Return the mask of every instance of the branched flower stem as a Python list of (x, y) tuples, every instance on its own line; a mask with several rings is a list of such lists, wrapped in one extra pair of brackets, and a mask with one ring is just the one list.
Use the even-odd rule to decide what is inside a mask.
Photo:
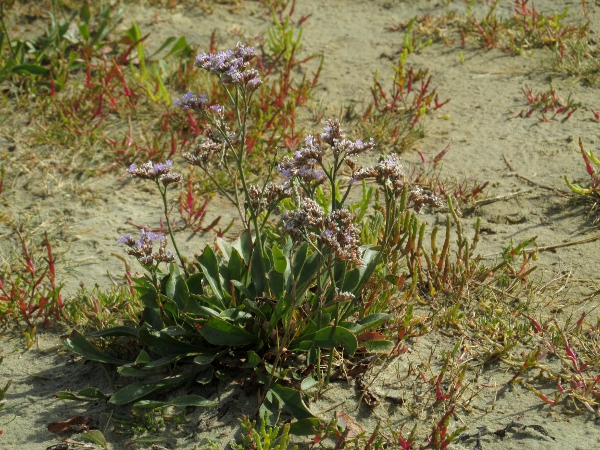
[(156, 179), (155, 182), (158, 188), (162, 198), (165, 218), (171, 239), (171, 241), (177, 255), (184, 272), (186, 279), (190, 277), (184, 261), (177, 246), (170, 221), (168, 208), (167, 203), (167, 197), (166, 193), (167, 189), (167, 186), (161, 186), (160, 180)]

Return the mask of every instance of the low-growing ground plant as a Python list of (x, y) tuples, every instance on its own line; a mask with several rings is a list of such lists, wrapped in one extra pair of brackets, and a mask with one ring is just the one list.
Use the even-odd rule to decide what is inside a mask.
[[(587, 203), (591, 204), (590, 215), (593, 215), (597, 209), (600, 198), (600, 178), (598, 174), (600, 170), (600, 160), (591, 150), (587, 151), (584, 147), (583, 140), (579, 137), (579, 146), (585, 165), (586, 171), (590, 178), (589, 185), (584, 187), (576, 183), (572, 183), (566, 175), (564, 178), (566, 183), (573, 193), (577, 194), (578, 197), (584, 199)], [(600, 219), (594, 218), (592, 223), (596, 224)]]
[[(574, 20), (569, 7), (553, 12), (540, 11), (536, 7), (537, 3), (529, 0), (513, 0), (513, 14), (508, 17), (502, 17), (496, 12), (501, 0), (490, 2), (486, 13), (482, 15), (475, 14), (473, 2), (465, 2), (467, 8), (466, 13), (461, 14), (451, 9), (442, 15), (436, 16), (429, 14), (416, 17), (407, 22), (391, 25), (390, 30), (395, 31), (400, 30), (410, 34), (408, 41), (423, 45), (428, 45), (434, 42), (441, 42), (448, 46), (459, 45), (463, 46), (473, 43), (484, 49), (496, 48), (514, 54), (526, 54), (538, 49), (548, 49), (551, 55), (547, 58), (546, 68), (554, 74), (577, 77), (587, 84), (593, 85), (598, 82), (598, 46), (590, 31), (589, 21)], [(582, 2), (583, 15), (587, 17), (586, 2)]]
[(371, 90), (373, 100), (362, 115), (362, 121), (358, 122), (363, 134), (374, 136), (379, 141), (384, 142), (394, 151), (400, 153), (409, 149), (414, 142), (423, 136), (422, 119), (428, 114), (442, 107), (450, 101), (449, 99), (443, 101), (439, 100), (436, 88), (431, 86), (432, 78), (427, 69), (417, 69), (407, 64), (407, 59), (410, 53), (414, 52), (413, 46), (405, 44), (397, 65), (393, 67), (392, 81), (389, 90), (380, 80), (376, 72)]
[(42, 242), (43, 253), (34, 247), (25, 237), (19, 224), (12, 222), (11, 226), (14, 231), (17, 242), (19, 253), (3, 262), (4, 266), (0, 268), (0, 326), (17, 326), (21, 331), (26, 342), (28, 348), (34, 344), (37, 327), (41, 323), (44, 327), (48, 327), (54, 322), (60, 320), (64, 303), (61, 293), (62, 286), (57, 279), (55, 267), (56, 262), (52, 247), (46, 233)]
[(524, 86), (523, 92), (529, 105), (528, 110), (522, 110), (514, 117), (529, 117), (536, 112), (541, 114), (540, 121), (547, 122), (559, 118), (563, 121), (568, 120), (576, 110), (582, 106), (580, 102), (576, 102), (570, 95), (566, 100), (551, 86), (546, 92), (535, 92), (528, 86)]

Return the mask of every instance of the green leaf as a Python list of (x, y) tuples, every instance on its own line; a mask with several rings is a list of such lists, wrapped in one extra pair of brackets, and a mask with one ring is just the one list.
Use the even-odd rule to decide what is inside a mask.
[[(188, 303), (188, 312), (194, 315), (203, 317), (218, 316), (223, 309), (224, 309), (222, 303), (217, 300), (216, 296), (200, 296), (198, 297), (194, 296), (191, 302)], [(219, 309), (214, 309), (210, 307), (206, 306), (200, 304), (200, 301), (208, 304)]]
[(144, 369), (151, 370), (164, 367), (176, 362), (181, 359), (189, 355), (185, 354), (172, 354), (153, 361), (148, 362), (143, 368)]
[(196, 382), (203, 385), (207, 384), (211, 382), (214, 374), (214, 368), (211, 364), (211, 366), (208, 366), (197, 375)]
[(343, 282), (338, 287), (340, 291), (344, 292), (354, 292), (358, 286), (361, 280), (360, 275), (359, 269), (356, 268), (351, 270), (344, 273)]
[(359, 282), (356, 289), (353, 293), (357, 298), (360, 295), (362, 290), (374, 271), (379, 261), (378, 256), (380, 251), (374, 250), (374, 247), (368, 247), (363, 253), (362, 259), (364, 265), (358, 268), (359, 272)]
[(278, 396), (276, 396), (272, 390), (268, 390), (262, 403), (259, 408), (259, 413), (260, 417), (264, 417), (268, 426), (274, 426), (278, 423), (281, 409), (280, 402)]
[(318, 385), (318, 381), (311, 377), (308, 377), (301, 381), (301, 389), (302, 391), (306, 391), (310, 389), (316, 385)]
[(169, 336), (175, 337), (180, 336), (192, 336), (194, 335), (187, 330), (186, 329), (179, 326), (168, 326), (170, 327), (163, 328), (160, 332)]
[[(177, 39), (177, 38), (173, 36), (169, 36), (153, 54), (148, 56), (147, 59), (149, 60), (153, 58), (163, 50), (169, 45)], [(166, 59), (167, 55), (161, 59)]]
[(271, 250), (273, 258), (273, 267), (278, 273), (283, 274), (285, 273), (288, 264), (286, 256), (283, 253), (277, 246), (273, 246)]
[(240, 366), (242, 368), (253, 368), (259, 365), (261, 361), (261, 359), (257, 353), (251, 350), (247, 352), (247, 361)]
[(268, 275), (269, 283), (269, 287), (272, 293), (276, 299), (281, 300), (285, 296), (286, 292), (285, 278), (284, 274), (282, 274), (276, 271), (271, 271)]
[(153, 329), (151, 333), (147, 328), (141, 328), (139, 334), (140, 340), (147, 345), (154, 351), (159, 354), (164, 356), (171, 355), (177, 355), (193, 353), (202, 353), (206, 349), (203, 347), (193, 345), (176, 339), (163, 333), (158, 332)]
[[(253, 299), (254, 297), (252, 294), (244, 284), (237, 280), (232, 280), (232, 282), (235, 288), (239, 290), (246, 298), (247, 299)], [(238, 304), (240, 303), (238, 298)]]
[(210, 246), (206, 246), (202, 255), (197, 258), (197, 260), (213, 292), (217, 298), (220, 308), (225, 310), (228, 306), (224, 302), (224, 298), (223, 289), (221, 285), (218, 262), (215, 254)]
[(252, 252), (250, 244), (250, 240), (247, 231), (244, 231), (239, 237), (233, 244), (232, 247), (237, 250), (239, 254), (242, 258), (246, 266), (250, 266), (250, 257)]
[(206, 365), (211, 364), (215, 357), (214, 353), (213, 355), (200, 355), (196, 356), (193, 360), (194, 363), (200, 365)]
[(262, 252), (261, 249), (256, 246), (255, 247), (252, 254), (251, 261), (251, 277), (254, 288), (255, 293), (258, 295), (262, 295), (264, 291), (265, 287), (265, 282), (267, 274), (265, 271), (266, 267), (263, 268), (262, 263), (266, 263), (265, 256)]
[(298, 279), (305, 262), (308, 250), (308, 242), (302, 242), (296, 251), (294, 256), (293, 263), (293, 275), (294, 279)]
[(152, 360), (151, 358), (146, 351), (142, 350), (141, 350), (133, 365), (137, 367), (141, 366), (145, 366), (151, 362)]
[(90, 336), (95, 338), (108, 337), (126, 336), (139, 337), (139, 330), (133, 327), (121, 326), (110, 328), (109, 329), (101, 330), (90, 333)]
[(181, 36), (177, 41), (171, 48), (167, 54), (165, 55), (163, 59), (166, 59), (171, 56), (179, 53), (184, 54), (188, 53), (192, 50), (190, 46), (187, 42), (185, 36)]
[(229, 279), (233, 281), (242, 280), (246, 278), (247, 267), (236, 249), (231, 253), (227, 266), (229, 273)]
[(188, 380), (191, 374), (182, 374), (151, 383), (132, 383), (121, 389), (111, 396), (109, 403), (120, 406), (136, 401), (153, 393), (162, 392), (167, 390), (171, 390)]
[(47, 76), (50, 74), (50, 70), (42, 66), (34, 64), (23, 64), (12, 67), (12, 73), (21, 73), (39, 76)]
[[(255, 302), (252, 301), (248, 299), (245, 299), (243, 303), (247, 310), (254, 314), (260, 319), (264, 322), (266, 320), (266, 316), (264, 312), (260, 309), (258, 307)], [(265, 303), (264, 307), (265, 305), (268, 307)]]
[(136, 368), (126, 366), (122, 366), (117, 368), (118, 373), (122, 376), (127, 377), (133, 377), (140, 378), (145, 377), (154, 376), (158, 373), (155, 371), (138, 369)]
[(79, 12), (80, 20), (84, 23), (86, 24), (90, 22), (91, 15), (90, 10), (89, 4), (85, 3), (84, 3), (80, 9)]
[(290, 433), (299, 436), (313, 436), (317, 433), (320, 428), (320, 420), (316, 418), (307, 418), (290, 423)]
[(231, 308), (221, 312), (218, 316), (223, 319), (227, 320), (230, 322), (238, 322), (242, 320), (252, 320), (253, 318), (251, 314), (245, 311), (241, 310), (237, 308)]
[(76, 393), (69, 391), (60, 391), (54, 394), (55, 397), (61, 399), (79, 401), (90, 402), (94, 402), (100, 400), (105, 400), (111, 397), (107, 394), (106, 394), (95, 388), (86, 388)]
[(135, 291), (139, 294), (140, 298), (146, 307), (153, 308), (158, 308), (157, 295), (156, 291), (154, 287), (149, 280), (142, 278), (134, 278), (133, 280), (135, 285), (134, 286)]
[(297, 285), (296, 296), (300, 296), (307, 290), (314, 281), (316, 277), (321, 266), (321, 259), (319, 254), (315, 252), (306, 258), (306, 259), (298, 277), (297, 278)]
[(384, 313), (375, 313), (367, 316), (357, 322), (358, 327), (351, 330), (355, 333), (358, 334), (368, 330), (379, 326), (384, 324), (390, 319), (391, 315)]
[(86, 431), (83, 431), (81, 434), (82, 437), (89, 440), (106, 449), (108, 448), (108, 444), (103, 434), (98, 430), (90, 430)]
[(178, 397), (172, 400), (163, 402), (159, 401), (145, 400), (138, 401), (134, 406), (136, 408), (152, 409), (170, 407), (217, 407), (218, 402), (208, 400), (203, 397), (196, 395), (187, 395)]
[(202, 281), (203, 277), (201, 273), (197, 273), (192, 275), (188, 278), (187, 283), (188, 290), (190, 294), (198, 295), (202, 295), (203, 293)]
[(168, 298), (173, 300), (176, 304), (179, 310), (180, 311), (184, 311), (188, 302), (189, 294), (188, 287), (184, 279), (179, 272), (178, 266), (172, 262), (169, 266), (170, 273), (167, 279), (165, 287), (165, 294)]
[(328, 326), (316, 332), (296, 338), (290, 345), (290, 349), (295, 349), (308, 350), (314, 346), (326, 349), (334, 348), (340, 344), (351, 355), (353, 355), (358, 347), (358, 342), (356, 336), (349, 330), (340, 326)]
[(86, 23), (82, 23), (78, 28), (79, 32), (84, 39), (84, 40), (88, 41), (90, 37), (89, 28), (88, 24)]
[(211, 317), (206, 324), (202, 328), (200, 332), (205, 339), (210, 343), (214, 345), (237, 346), (253, 344), (257, 342), (257, 337), (249, 333), (241, 327), (232, 324), (220, 318), (215, 317)]
[(296, 390), (291, 388), (282, 386), (278, 384), (274, 384), (270, 389), (279, 399), (283, 408), (297, 420), (311, 418), (315, 417), (305, 404), (300, 393)]
[(86, 339), (82, 334), (75, 330), (73, 330), (69, 336), (63, 339), (63, 344), (70, 350), (90, 360), (111, 364), (122, 365), (129, 363), (130, 362), (121, 359), (115, 358), (105, 354), (99, 350)]
[[(156, 374), (157, 371), (178, 361), (186, 357), (192, 355), (186, 354), (175, 354), (169, 355), (154, 361), (150, 360), (150, 358), (143, 350), (134, 363), (125, 365), (117, 369), (120, 374), (124, 376), (129, 376), (144, 377)], [(143, 354), (146, 354), (147, 360)]]

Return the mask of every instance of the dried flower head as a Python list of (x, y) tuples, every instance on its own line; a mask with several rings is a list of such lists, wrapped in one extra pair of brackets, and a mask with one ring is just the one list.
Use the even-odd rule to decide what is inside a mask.
[(183, 154), (184, 157), (190, 164), (198, 166), (202, 168), (206, 168), (210, 159), (215, 155), (219, 154), (222, 158), (225, 148), (225, 143), (220, 135), (211, 128), (207, 128), (204, 133), (205, 137), (202, 143), (196, 146), (192, 152), (187, 152)]
[[(163, 236), (141, 229), (140, 232), (140, 238), (136, 241), (129, 235), (121, 236), (117, 242), (127, 246), (127, 254), (134, 256), (143, 264), (148, 265), (152, 265), (154, 261), (159, 262), (165, 262), (169, 263), (174, 261), (174, 256), (171, 252), (166, 250), (167, 243), (167, 239)], [(154, 241), (159, 241), (159, 245), (158, 252), (153, 252)]]
[[(263, 192), (255, 185), (251, 185), (248, 190), (248, 193), (252, 207), (255, 213), (259, 213), (263, 211), (270, 211), (284, 198), (289, 198), (292, 194), (292, 189), (289, 183), (277, 184), (270, 182), (264, 188)], [(248, 208), (249, 205), (246, 203), (245, 207)]]
[(126, 170), (134, 177), (145, 179), (156, 180), (161, 182), (166, 186), (169, 184), (181, 181), (181, 174), (175, 172), (171, 172), (172, 161), (168, 160), (164, 163), (157, 163), (147, 162), (138, 167), (136, 164), (133, 164)]
[(345, 135), (340, 128), (339, 119), (328, 119), (324, 132), (321, 135), (321, 140), (331, 146), (334, 146), (336, 141), (340, 141), (344, 139)]
[(412, 207), (417, 213), (421, 212), (424, 205), (428, 205), (436, 207), (440, 207), (443, 206), (443, 202), (441, 198), (433, 194), (424, 192), (420, 186), (414, 186), (409, 194), (408, 200)]
[(318, 235), (314, 232), (320, 231), (323, 227), (325, 213), (315, 200), (305, 198), (301, 200), (299, 209), (292, 211), (285, 211), (282, 215), (283, 232), (290, 234), (291, 238), (298, 239), (307, 236), (312, 237)]
[(333, 299), (334, 302), (339, 302), (352, 300), (356, 297), (353, 293), (345, 291), (340, 291), (338, 287), (337, 289), (336, 287)]
[(239, 42), (234, 50), (221, 51), (215, 54), (213, 53), (208, 54), (204, 53), (196, 57), (195, 62), (196, 66), (215, 73), (225, 83), (230, 83), (247, 85), (252, 89), (258, 88), (262, 82), (259, 77), (259, 72), (254, 69), (248, 69), (249, 63), (256, 55), (254, 48), (249, 46), (245, 46)]
[(364, 168), (354, 171), (350, 183), (351, 184), (365, 179), (372, 178), (381, 186), (385, 189), (390, 189), (394, 195), (400, 195), (405, 187), (404, 171), (402, 166), (395, 155), (391, 155), (385, 158), (381, 158), (377, 166)]
[(175, 172), (171, 172), (163, 175), (160, 177), (160, 181), (164, 186), (168, 186), (170, 184), (181, 182), (182, 176), (180, 173)]
[(328, 119), (327, 124), (324, 131), (321, 135), (321, 141), (330, 145), (335, 155), (344, 155), (348, 157), (356, 156), (374, 148), (375, 143), (372, 138), (367, 142), (363, 142), (359, 140), (353, 141), (346, 139), (344, 134), (340, 127), (339, 119)]
[(326, 216), (323, 210), (313, 199), (304, 198), (297, 210), (284, 212), (282, 216), (283, 230), (295, 239), (306, 238), (317, 241), (330, 248), (334, 255), (341, 260), (351, 261), (359, 265), (363, 264), (359, 238), (359, 230), (353, 222), (353, 215), (346, 209), (335, 210)]
[(329, 247), (339, 259), (353, 262), (359, 265), (363, 265), (362, 256), (359, 244), (360, 243), (359, 236), (360, 233), (358, 228), (352, 221), (354, 216), (347, 210), (343, 209), (339, 209), (333, 211), (324, 218), (324, 228), (319, 237), (319, 241)]

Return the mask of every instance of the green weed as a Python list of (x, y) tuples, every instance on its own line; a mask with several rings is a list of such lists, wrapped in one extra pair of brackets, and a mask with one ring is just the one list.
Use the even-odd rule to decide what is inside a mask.
[[(598, 172), (600, 169), (600, 160), (594, 155), (592, 151), (585, 151), (582, 138), (579, 138), (579, 147), (586, 167), (586, 171), (590, 178), (590, 182), (587, 187), (583, 187), (579, 184), (573, 183), (565, 176), (564, 178), (567, 185), (576, 195), (586, 200), (587, 203), (591, 204), (589, 214), (592, 215), (597, 210), (600, 197), (600, 193), (599, 188), (600, 184), (600, 180), (598, 176)], [(594, 224), (598, 223), (598, 219), (593, 219)]]

